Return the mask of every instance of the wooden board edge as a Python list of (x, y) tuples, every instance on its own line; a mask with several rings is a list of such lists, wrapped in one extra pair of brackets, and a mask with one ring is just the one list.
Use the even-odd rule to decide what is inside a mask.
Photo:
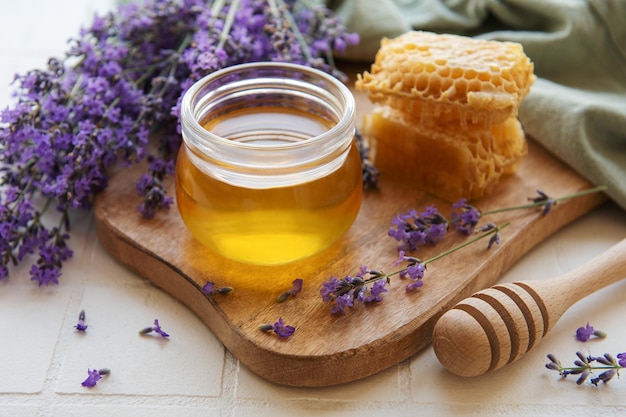
[[(390, 341), (378, 343), (386, 344), (393, 343), (395, 356), (378, 355), (375, 366), (362, 367), (364, 355), (373, 350), (385, 351), (385, 346), (370, 345), (328, 356), (307, 357), (283, 354), (253, 343), (238, 330), (228, 326), (228, 321), (218, 303), (203, 293), (194, 280), (187, 276), (177, 267), (166, 262), (144, 247), (126, 238), (123, 232), (107, 221), (106, 208), (97, 204), (94, 211), (96, 232), (103, 246), (116, 260), (187, 306), (213, 333), (236, 358), (252, 372), (269, 381), (280, 385), (304, 387), (321, 387), (337, 385), (350, 382), (376, 374), (411, 357), (430, 344), (435, 323), (442, 314), (462, 299), (491, 284), (538, 243), (607, 200), (605, 196), (597, 194), (566, 202), (576, 207), (559, 217), (559, 222), (550, 222), (548, 227), (535, 227), (526, 232), (533, 233), (533, 239), (519, 239), (514, 257), (501, 255), (497, 263), (499, 267), (491, 273), (495, 278), (476, 280), (463, 291), (456, 294), (451, 294), (437, 306), (438, 312), (424, 322), (420, 322), (420, 327), (409, 324), (395, 331)], [(133, 267), (133, 263), (142, 265), (141, 269)], [(341, 366), (341, 372), (337, 372), (337, 366)]]

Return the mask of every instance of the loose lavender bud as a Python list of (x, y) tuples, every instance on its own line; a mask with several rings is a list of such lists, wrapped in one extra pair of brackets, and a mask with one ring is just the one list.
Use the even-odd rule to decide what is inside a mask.
[(86, 331), (88, 327), (85, 323), (85, 311), (81, 310), (79, 314), (78, 323), (74, 326), (78, 332), (84, 332)]
[(229, 294), (234, 290), (232, 287), (226, 286), (227, 287), (222, 287), (217, 290), (218, 293), (224, 295)]
[(110, 374), (110, 370), (105, 368), (97, 370), (95, 369), (88, 369), (88, 377), (80, 385), (90, 388), (95, 386), (99, 380), (101, 380), (103, 375), (107, 375)]
[(158, 334), (162, 337), (165, 338), (169, 338), (170, 335), (164, 331), (162, 329), (157, 318), (154, 321), (154, 325), (150, 327), (147, 327), (139, 331), (140, 336), (141, 335), (146, 335), (151, 333), (154, 332)]
[(287, 338), (291, 336), (295, 333), (296, 329), (292, 326), (286, 325), (282, 317), (278, 319), (278, 321), (273, 324), (264, 324), (259, 326), (259, 330), (267, 332), (268, 331), (272, 331), (276, 334), (281, 338)]
[(593, 336), (600, 338), (606, 337), (606, 333), (598, 330), (594, 329), (595, 328), (588, 323), (583, 327), (579, 327), (576, 332), (576, 339), (581, 342), (585, 342), (589, 340)]
[(224, 295), (228, 294), (233, 291), (233, 288), (228, 286), (224, 287), (217, 288), (213, 282), (207, 282), (203, 285), (202, 290), (202, 292), (207, 295), (211, 295), (215, 293), (221, 294)]
[(202, 288), (202, 292), (205, 294), (209, 295), (213, 294), (216, 290), (215, 289), (215, 284), (211, 282), (207, 282)]
[(265, 332), (269, 331), (273, 331), (274, 327), (274, 325), (272, 324), (262, 324), (264, 325), (260, 325), (259, 328), (261, 331), (265, 331)]
[(292, 297), (294, 297), (302, 291), (303, 281), (302, 279), (298, 278), (299, 279), (295, 279), (292, 283), (292, 287), (291, 288), (280, 295), (277, 300), (279, 302), (284, 302), (287, 298)]

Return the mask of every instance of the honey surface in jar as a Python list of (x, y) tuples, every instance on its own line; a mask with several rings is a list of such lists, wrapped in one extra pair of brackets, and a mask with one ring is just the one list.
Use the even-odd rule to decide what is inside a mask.
[[(243, 262), (261, 265), (277, 265), (304, 258), (319, 252), (329, 246), (343, 235), (352, 224), (359, 210), (362, 198), (361, 165), (358, 150), (353, 142), (339, 168), (320, 178), (287, 186), (272, 186), (271, 182), (262, 188), (248, 188), (228, 183), (203, 171), (190, 161), (187, 148), (183, 147), (179, 153), (176, 180), (176, 197), (180, 213), (188, 228), (200, 242), (226, 257)], [(213, 119), (203, 125), (207, 130), (231, 140), (269, 146), (310, 139), (330, 129), (329, 122), (309, 112), (281, 107), (260, 106), (235, 111)]]

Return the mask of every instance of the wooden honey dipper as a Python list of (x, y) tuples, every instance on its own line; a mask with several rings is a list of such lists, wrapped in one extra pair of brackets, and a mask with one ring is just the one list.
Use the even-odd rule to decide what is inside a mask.
[(569, 307), (587, 295), (626, 277), (626, 238), (606, 252), (582, 266), (554, 279), (500, 284), (478, 292), (457, 304), (440, 318), (435, 326), (433, 336), (433, 348), (438, 359), (447, 370), (454, 374), (465, 377), (478, 376), (502, 367), (518, 359), (536, 345), (553, 327)]

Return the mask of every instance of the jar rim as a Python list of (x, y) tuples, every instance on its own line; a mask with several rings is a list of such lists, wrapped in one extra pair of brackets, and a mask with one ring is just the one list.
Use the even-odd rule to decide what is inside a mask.
[[(356, 106), (354, 97), (346, 85), (335, 77), (318, 69), (299, 64), (280, 62), (256, 62), (252, 63), (239, 64), (223, 68), (207, 75), (194, 83), (183, 95), (181, 102), (181, 121), (184, 117), (185, 121), (180, 123), (185, 143), (193, 142), (194, 148), (202, 148), (201, 144), (185, 135), (185, 131), (192, 133), (195, 138), (201, 137), (215, 143), (216, 145), (250, 151), (262, 151), (285, 150), (304, 148), (308, 148), (321, 142), (325, 142), (343, 132), (353, 128), (356, 115)], [(340, 102), (342, 113), (335, 124), (327, 130), (304, 141), (282, 142), (276, 145), (258, 144), (252, 142), (236, 141), (214, 134), (202, 126), (194, 111), (194, 101), (199, 93), (210, 83), (227, 77), (234, 74), (252, 71), (268, 72), (274, 70), (285, 71), (303, 74), (329, 84), (337, 90), (341, 97), (336, 97)], [(280, 77), (269, 77), (278, 79)]]

